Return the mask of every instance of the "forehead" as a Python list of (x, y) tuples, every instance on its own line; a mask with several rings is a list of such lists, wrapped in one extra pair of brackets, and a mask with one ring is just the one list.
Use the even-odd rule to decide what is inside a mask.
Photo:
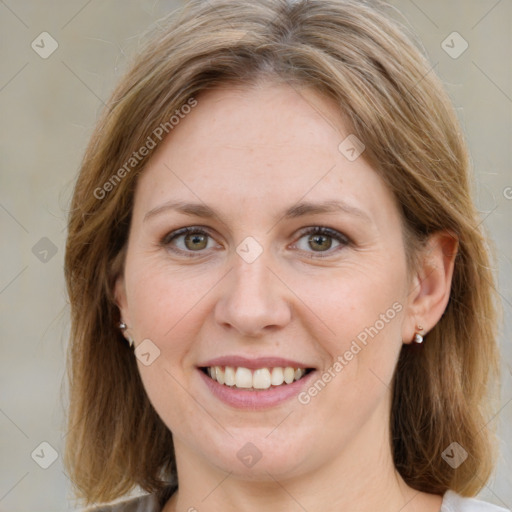
[(197, 106), (176, 125), (152, 157), (142, 174), (137, 187), (136, 202), (148, 209), (162, 201), (177, 200), (204, 201), (214, 208), (227, 209), (230, 205), (248, 208), (264, 209), (281, 208), (303, 198), (312, 201), (330, 200), (342, 197), (361, 202), (374, 214), (378, 213), (375, 203), (382, 207), (393, 202), (391, 195), (378, 175), (362, 156), (351, 162), (340, 150), (340, 145), (351, 134), (335, 102), (310, 89), (297, 89), (285, 84), (268, 84), (246, 87), (226, 86), (203, 93), (197, 97)]

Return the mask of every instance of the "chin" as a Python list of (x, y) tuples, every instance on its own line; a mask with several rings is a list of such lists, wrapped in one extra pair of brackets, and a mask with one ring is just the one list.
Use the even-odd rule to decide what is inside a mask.
[(244, 480), (273, 481), (277, 479), (291, 478), (307, 471), (306, 464), (310, 466), (313, 455), (310, 451), (312, 435), (304, 438), (297, 433), (293, 434), (289, 430), (284, 430), (277, 435), (277, 430), (266, 428), (258, 428), (238, 429), (232, 437), (225, 433), (221, 442), (214, 439), (198, 448), (209, 463), (226, 473), (230, 473)]

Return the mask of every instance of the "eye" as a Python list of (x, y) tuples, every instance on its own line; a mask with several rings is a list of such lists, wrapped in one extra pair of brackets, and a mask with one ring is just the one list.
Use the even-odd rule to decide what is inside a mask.
[(198, 227), (185, 227), (167, 234), (161, 241), (161, 245), (175, 252), (188, 256), (192, 256), (191, 252), (203, 252), (204, 249), (211, 249), (215, 244), (209, 233), (203, 229)]
[[(329, 253), (325, 256), (322, 254), (311, 254), (311, 257), (325, 257), (331, 255), (351, 243), (350, 239), (341, 233), (328, 227), (314, 226), (316, 227), (309, 228), (302, 232), (302, 235), (299, 240), (295, 245), (301, 250), (307, 252), (322, 253)], [(334, 245), (334, 250), (331, 250), (333, 246), (333, 240), (339, 245)], [(300, 243), (303, 239), (305, 243)]]

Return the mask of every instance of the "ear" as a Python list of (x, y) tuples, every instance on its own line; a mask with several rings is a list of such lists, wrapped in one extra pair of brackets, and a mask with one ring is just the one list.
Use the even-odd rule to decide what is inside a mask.
[(116, 304), (119, 309), (121, 314), (121, 318), (126, 321), (125, 316), (127, 305), (126, 292), (125, 285), (124, 276), (121, 272), (115, 279), (114, 288), (114, 295)]
[(123, 329), (122, 332), (126, 339), (129, 340), (131, 335), (131, 330), (132, 324), (128, 309), (127, 298), (126, 293), (125, 282), (123, 273), (119, 273), (115, 280), (114, 289), (114, 293), (115, 301), (119, 309), (120, 313), (120, 318), (128, 327), (127, 329)]
[(454, 235), (446, 231), (442, 231), (431, 234), (420, 255), (418, 266), (415, 270), (409, 291), (407, 310), (402, 330), (402, 338), (404, 343), (411, 343), (420, 325), (423, 329), (423, 334), (427, 333), (438, 323), (446, 308), (449, 300), (455, 259), (458, 248), (458, 240)]

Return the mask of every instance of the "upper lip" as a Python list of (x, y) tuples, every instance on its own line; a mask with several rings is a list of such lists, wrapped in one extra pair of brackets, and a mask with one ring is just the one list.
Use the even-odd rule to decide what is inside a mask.
[(198, 365), (200, 367), (226, 366), (235, 367), (244, 367), (250, 369), (281, 367), (305, 368), (303, 369), (313, 368), (312, 366), (293, 360), (276, 357), (270, 357), (248, 358), (240, 356), (222, 356), (204, 362)]

